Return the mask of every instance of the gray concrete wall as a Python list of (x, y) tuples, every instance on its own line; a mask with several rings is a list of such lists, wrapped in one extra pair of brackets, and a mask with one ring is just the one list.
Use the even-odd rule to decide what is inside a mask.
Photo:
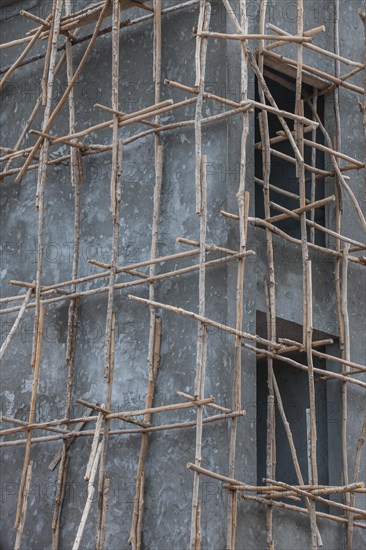
[[(195, 433), (189, 429), (150, 434), (145, 479), (144, 549), (188, 549), (193, 474), (185, 466), (194, 459)], [(159, 229), (159, 255), (185, 250), (175, 240), (178, 235), (197, 240), (199, 225), (194, 206), (194, 130), (186, 128), (163, 134), (164, 163), (161, 223)], [(1, 183), (2, 297), (13, 295), (18, 290), (5, 283), (10, 279), (33, 281), (36, 271), (37, 214), (34, 207), (37, 172), (32, 170), (18, 186), (11, 175)], [(238, 248), (238, 225), (219, 216), (221, 208), (235, 213), (241, 126), (240, 118), (203, 128), (203, 150), (208, 154), (208, 242)], [(154, 143), (150, 137), (125, 147), (124, 154), (119, 265), (148, 258), (151, 234), (154, 175), (153, 167)], [(149, 318), (148, 308), (128, 301), (126, 291), (116, 293), (117, 329), (113, 406), (116, 411), (144, 407), (147, 380), (146, 364)], [(109, 209), (110, 159), (109, 153), (84, 158), (85, 181), (81, 188), (81, 221), (80, 276), (98, 271), (87, 262), (88, 258), (110, 261), (112, 227)], [(46, 245), (43, 280), (45, 285), (69, 279), (72, 266), (73, 199), (67, 163), (48, 169), (46, 192)], [(194, 387), (197, 325), (194, 321), (161, 310), (163, 344), (154, 405), (177, 402), (176, 390), (192, 392)], [(73, 399), (104, 402), (103, 353), (107, 294), (81, 300), (78, 327)], [(111, 437), (108, 454), (108, 471), (112, 482), (106, 543), (107, 550), (127, 549), (140, 436)], [(37, 403), (37, 421), (45, 421), (64, 416), (66, 378), (65, 359), (68, 302), (47, 306), (40, 382)], [(152, 20), (121, 31), (121, 110), (133, 111), (153, 103), (152, 64)], [(50, 548), (57, 470), (50, 471), (47, 466), (62, 445), (57, 441), (32, 446), (33, 476), (23, 548)], [(26, 420), (33, 376), (30, 366), (33, 314), (30, 309), (6, 354), (1, 369), (1, 412), (6, 415)], [(191, 31), (197, 20), (197, 6), (163, 17), (162, 77), (193, 85), (195, 44)], [(110, 105), (111, 48), (109, 35), (98, 39), (96, 48), (75, 88), (78, 130), (106, 119), (104, 114), (94, 108), (94, 102)], [(13, 146), (38, 96), (43, 63), (36, 63), (17, 70), (1, 94), (2, 146)], [(302, 323), (302, 275), (300, 250), (274, 236), (276, 271), (277, 316), (287, 322)], [(237, 479), (256, 485), (256, 360), (254, 354), (243, 351), (243, 405), (248, 414), (239, 420)], [(78, 438), (70, 448), (70, 462), (60, 535), (60, 548), (71, 548), (87, 495), (83, 476), (90, 449), (90, 438)], [(209, 333), (206, 392), (225, 406), (230, 406), (235, 337), (215, 331)], [(12, 548), (15, 537), (13, 525), (25, 446), (1, 447), (1, 548)], [(235, 100), (240, 98), (239, 47), (235, 42), (209, 41), (206, 88)], [(265, 311), (264, 279), (268, 270), (264, 231), (250, 227), (249, 245), (258, 255), (246, 263), (244, 329), (256, 334), (256, 311)], [(202, 520), (202, 548), (215, 549), (225, 548), (227, 495), (221, 484), (201, 476)], [(327, 334), (338, 335), (333, 286), (334, 262), (316, 253), (313, 257), (314, 301), (314, 328)], [(236, 267), (232, 265), (207, 272), (207, 316), (234, 327)], [(351, 327), (351, 360), (366, 364), (365, 334), (366, 286), (365, 267), (350, 265), (349, 308)], [(341, 89), (342, 151), (362, 160), (364, 153), (362, 118), (357, 103), (357, 94)], [(265, 548), (265, 510), (259, 505), (239, 500), (237, 549), (254, 550)], [(310, 547), (310, 529), (307, 517), (274, 510), (274, 537), (276, 548), (298, 550)], [(363, 28), (356, 12), (363, 2), (341, 0), (341, 53), (360, 62), (363, 58)], [(215, 423), (204, 428), (203, 467), (227, 474), (229, 423)], [(196, 273), (157, 284), (157, 300), (196, 312), (199, 297)], [(334, 5), (323, 1), (305, 3), (305, 29), (325, 24), (328, 31), (316, 37), (315, 44), (333, 50)], [(3, 42), (22, 35), (31, 25), (17, 14), (21, 6), (44, 15), (47, 2), (31, 0), (3, 8), (0, 30)], [(330, 472), (335, 472), (331, 482), (338, 483), (339, 460), (340, 390), (338, 382), (328, 382), (328, 401), (338, 409), (328, 428)], [(361, 427), (365, 398), (364, 389), (349, 385), (349, 457), (351, 478), (357, 438)], [(296, 32), (295, 2), (272, 1), (268, 20), (290, 32)], [(344, 530), (335, 523), (319, 520), (325, 550), (344, 549)], [(251, 212), (254, 216), (254, 115), (250, 116), (251, 130), (248, 142), (247, 188), (251, 195)], [(361, 241), (365, 236), (348, 198), (344, 196), (345, 234)], [(212, 1), (211, 29), (223, 32), (232, 30), (220, 1)], [(81, 547), (94, 548), (96, 505), (94, 501)], [(351, 172), (350, 184), (364, 210), (364, 171)], [(333, 62), (305, 50), (304, 61), (333, 74)], [(257, 32), (259, 1), (248, 2), (250, 32)], [(163, 423), (196, 418), (194, 412), (162, 414), (157, 420)], [(193, 117), (193, 106), (163, 116), (163, 123)], [(326, 99), (326, 127), (334, 133), (334, 113), (331, 93)], [(65, 108), (55, 127), (55, 134), (64, 135), (69, 127)], [(354, 550), (366, 547), (366, 530), (355, 529)], [(162, 98), (184, 99), (185, 93), (163, 86)], [(111, 131), (88, 137), (88, 143), (110, 143)], [(17, 51), (4, 49), (0, 54), (1, 67), (11, 63)], [(1, 317), (2, 342), (15, 314)], [(56, 98), (66, 84), (63, 70), (56, 81)], [(80, 60), (86, 45), (74, 47), (75, 63)], [(207, 114), (221, 112), (222, 108), (210, 103)], [(67, 154), (67, 146), (52, 149), (52, 154)], [(254, 97), (254, 77), (250, 71), (250, 97)], [(78, 417), (84, 410), (74, 403), (72, 414)], [(133, 293), (146, 297), (147, 290), (137, 286)], [(360, 478), (365, 480), (366, 464), (363, 456)], [(356, 505), (365, 507), (365, 497), (359, 496)], [(41, 128), (40, 116), (32, 127)], [(329, 181), (326, 192), (332, 192), (333, 183)], [(24, 145), (29, 146), (35, 138), (27, 138)], [(293, 56), (294, 48), (282, 50)], [(332, 210), (327, 213), (332, 227)], [(335, 344), (332, 353), (340, 353)], [(5, 439), (19, 439), (16, 434)]]

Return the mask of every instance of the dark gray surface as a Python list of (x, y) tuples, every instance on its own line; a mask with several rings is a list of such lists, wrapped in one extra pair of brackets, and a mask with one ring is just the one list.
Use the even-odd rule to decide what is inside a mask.
[[(193, 474), (185, 466), (194, 459), (194, 431), (188, 430), (152, 434), (146, 465), (146, 485), (143, 546), (151, 550), (182, 550), (188, 548)], [(177, 252), (186, 248), (174, 242), (177, 235), (198, 240), (198, 222), (194, 210), (194, 134), (192, 129), (163, 134), (162, 143), (165, 148), (161, 224), (159, 230), (159, 254)], [(241, 130), (240, 119), (231, 120), (203, 130), (203, 147), (208, 156), (209, 213), (208, 240), (235, 249), (238, 245), (237, 223), (219, 217), (220, 208), (237, 212), (238, 162)], [(15, 294), (14, 288), (4, 284), (10, 279), (34, 280), (37, 217), (34, 206), (36, 171), (28, 173), (19, 187), (10, 176), (1, 186), (1, 228), (3, 296)], [(150, 138), (125, 147), (122, 192), (122, 219), (119, 263), (144, 259), (149, 255), (153, 184), (153, 142)], [(148, 309), (126, 300), (127, 292), (116, 293), (117, 333), (113, 409), (142, 407), (145, 398)], [(110, 154), (85, 158), (85, 181), (80, 192), (82, 205), (80, 275), (98, 272), (86, 262), (91, 256), (109, 262), (112, 229), (109, 208)], [(177, 401), (176, 390), (193, 392), (196, 348), (196, 322), (161, 311), (163, 337), (155, 406)], [(49, 169), (46, 190), (46, 224), (47, 240), (44, 284), (67, 280), (71, 273), (72, 197), (68, 166)], [(106, 295), (81, 301), (76, 357), (74, 399), (104, 400), (103, 353), (106, 306)], [(108, 468), (112, 483), (106, 543), (106, 550), (127, 549), (140, 438), (132, 436), (110, 440)], [(67, 318), (67, 304), (48, 307), (37, 409), (37, 420), (59, 418), (63, 415), (66, 372), (64, 367)], [(153, 103), (152, 66), (152, 25), (149, 21), (121, 32), (121, 110), (133, 111)], [(22, 548), (33, 549), (50, 548), (56, 473), (47, 468), (60, 446), (59, 441), (31, 447), (34, 472)], [(6, 354), (1, 370), (1, 405), (3, 414), (25, 418), (32, 380), (30, 357), (33, 314), (29, 312)], [(81, 78), (75, 87), (78, 130), (105, 119), (105, 114), (92, 108), (95, 102), (110, 104), (110, 36), (100, 38)], [(191, 31), (197, 20), (197, 8), (163, 18), (163, 77), (194, 84), (194, 42)], [(1, 96), (2, 145), (12, 146), (33, 107), (42, 70), (42, 62), (18, 70), (8, 82)], [(274, 236), (278, 318), (297, 323), (302, 323), (302, 275), (300, 250)], [(243, 351), (243, 405), (248, 415), (239, 421), (237, 479), (256, 484), (256, 367), (254, 355)], [(71, 548), (87, 495), (83, 477), (91, 442), (89, 438), (79, 438), (70, 449), (70, 467), (60, 537), (60, 548)], [(222, 404), (230, 407), (234, 344), (233, 337), (213, 331), (209, 337), (206, 392)], [(265, 311), (264, 287), (267, 265), (264, 231), (250, 229), (249, 245), (258, 255), (246, 263), (244, 329), (256, 333), (256, 310)], [(226, 494), (220, 483), (202, 476), (202, 548), (213, 550), (226, 547)], [(13, 525), (24, 447), (1, 448), (2, 531), (0, 545), (4, 550), (14, 546)], [(239, 50), (237, 44), (211, 41), (206, 87), (223, 96), (239, 99)], [(314, 327), (329, 334), (338, 334), (332, 279), (335, 262), (317, 254), (313, 257)], [(235, 326), (235, 266), (207, 272), (207, 315), (216, 320)], [(365, 364), (365, 329), (366, 289), (365, 268), (350, 264), (349, 308), (351, 327), (351, 359)], [(278, 550), (302, 550), (310, 547), (309, 519), (291, 513), (274, 510), (274, 539)], [(355, 93), (341, 90), (342, 151), (362, 160), (364, 152), (362, 121)], [(265, 548), (265, 512), (260, 505), (239, 501), (237, 549), (254, 550)], [(341, 0), (341, 53), (361, 62), (363, 58), (363, 29), (356, 12), (363, 2)], [(226, 475), (228, 466), (228, 425), (218, 423), (204, 428), (203, 466)], [(198, 307), (197, 276), (193, 274), (157, 285), (157, 300), (194, 310)], [(328, 1), (306, 4), (306, 29), (325, 23), (328, 32), (318, 36), (314, 43), (333, 50), (332, 10)], [(361, 388), (349, 386), (349, 456), (351, 476), (365, 398)], [(274, 1), (269, 20), (291, 32), (295, 31), (294, 2)], [(18, 37), (33, 24), (15, 15), (17, 6), (12, 6), (0, 28), (4, 42)], [(325, 550), (344, 549), (344, 531), (337, 524), (319, 520)], [(328, 425), (330, 446), (329, 455), (331, 483), (337, 482), (340, 419), (337, 415), (335, 424)], [(344, 233), (362, 241), (362, 230), (346, 195), (344, 199)], [(254, 216), (253, 149), (254, 136), (251, 132), (248, 144), (247, 188), (252, 195), (251, 209)], [(231, 30), (220, 2), (213, 2), (212, 30)], [(81, 548), (94, 548), (96, 509), (93, 504)], [(363, 171), (352, 172), (350, 183), (364, 209)], [(332, 72), (333, 63), (305, 49), (304, 61)], [(160, 415), (159, 423), (194, 417), (194, 412)], [(366, 547), (365, 530), (354, 529), (354, 550)], [(67, 132), (67, 111), (65, 107), (54, 128), (59, 135)], [(250, 30), (256, 33), (258, 2), (250, 2)], [(326, 125), (333, 134), (333, 109), (331, 97), (326, 104)], [(339, 404), (339, 383), (328, 383), (328, 398)], [(163, 123), (193, 115), (192, 107), (184, 113), (164, 114)], [(88, 137), (88, 142), (109, 143), (110, 131)], [(1, 66), (9, 64), (19, 50), (0, 52)], [(184, 98), (186, 94), (163, 87), (163, 97)], [(14, 316), (1, 317), (2, 341)], [(75, 63), (80, 60), (86, 44), (75, 48)], [(62, 71), (55, 84), (60, 91), (66, 80)], [(66, 145), (52, 149), (52, 154), (67, 153)], [(356, 505), (365, 507), (365, 495), (357, 497)], [(360, 479), (365, 479), (365, 461), (363, 457)], [(209, 103), (210, 114), (222, 109)], [(254, 97), (253, 77), (251, 73), (250, 97)], [(146, 297), (146, 288), (132, 292)], [(72, 412), (78, 415), (82, 410), (77, 404)], [(39, 128), (42, 121), (39, 117), (32, 127)], [(329, 182), (325, 194), (334, 192)], [(327, 212), (332, 227), (332, 211)]]

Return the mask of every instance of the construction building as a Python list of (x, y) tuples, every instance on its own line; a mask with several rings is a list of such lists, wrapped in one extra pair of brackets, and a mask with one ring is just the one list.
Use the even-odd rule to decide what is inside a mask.
[(366, 6), (362, 0), (101, 0), (0, 0), (1, 190), (1, 441), (1, 549), (212, 550), (366, 549), (366, 195), (365, 172), (366, 150)]

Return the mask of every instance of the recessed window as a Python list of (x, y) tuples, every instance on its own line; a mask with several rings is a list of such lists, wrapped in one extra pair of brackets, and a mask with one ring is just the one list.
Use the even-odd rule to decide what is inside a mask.
[[(283, 155), (296, 159), (290, 141), (283, 139), (283, 128), (276, 115), (268, 113), (268, 119), (270, 138), (274, 140), (271, 144), (270, 198), (272, 202), (289, 210), (293, 210), (300, 207), (299, 197), (299, 186), (296, 174), (296, 164), (283, 157)], [(295, 104), (295, 80), (288, 76), (267, 68), (265, 74), (267, 85), (279, 108), (293, 113)], [(263, 189), (263, 165), (262, 152), (259, 146), (261, 139), (258, 115), (260, 111), (256, 110), (255, 117), (255, 174), (256, 178), (255, 201), (255, 216), (264, 219), (265, 215)], [(315, 173), (316, 179), (312, 179), (310, 170), (306, 168), (306, 199), (310, 202), (324, 198), (324, 178)], [(305, 145), (304, 158), (306, 165), (324, 170), (324, 153), (317, 148), (314, 156), (312, 147)], [(274, 222), (277, 227), (296, 238), (301, 238), (300, 222), (291, 216), (283, 220)], [(311, 109), (306, 100), (314, 98), (316, 89), (307, 84), (303, 84), (304, 115), (309, 119), (313, 118)], [(325, 212), (324, 207), (307, 212), (307, 218), (323, 226), (325, 225)], [(325, 245), (325, 234), (317, 229), (313, 235), (308, 225), (308, 239), (320, 245)], [(320, 95), (317, 99), (317, 112), (323, 122), (324, 116), (324, 96)], [(323, 137), (319, 128), (316, 132), (316, 142), (323, 145)], [(304, 138), (312, 142), (314, 138), (311, 130), (305, 133)], [(291, 131), (294, 131), (294, 121), (290, 119), (285, 119)], [(271, 208), (271, 217), (282, 213), (278, 210)], [(259, 101), (258, 87), (256, 85), (256, 100)], [(274, 188), (281, 190), (277, 192)]]
[[(309, 396), (308, 373), (283, 362), (274, 360), (274, 371), (286, 416), (290, 426), (300, 467), (305, 484), (309, 482), (308, 469), (308, 455), (306, 411), (309, 407)], [(337, 478), (340, 484), (340, 472), (334, 472), (334, 464), (341, 465), (341, 457), (337, 455), (338, 451), (331, 450), (329, 443), (337, 432), (337, 440), (340, 441), (340, 416), (336, 419), (335, 412), (334, 393), (328, 394), (328, 382), (318, 380), (320, 376), (315, 374), (315, 390), (317, 429), (317, 452), (318, 484), (323, 485), (334, 484)], [(266, 465), (268, 378), (267, 359), (262, 359), (257, 362), (257, 484), (261, 485), (266, 474)], [(294, 467), (287, 435), (275, 400), (276, 479), (292, 485), (298, 485), (298, 478)], [(301, 342), (302, 332), (302, 326), (277, 319), (278, 337), (285, 337)], [(265, 317), (263, 313), (257, 312), (257, 332), (262, 336), (266, 336)], [(306, 353), (293, 352), (285, 355), (299, 363), (307, 364)], [(314, 356), (314, 366), (326, 370), (326, 360)], [(330, 336), (320, 333), (313, 338), (319, 340)], [(324, 506), (317, 506), (317, 510), (324, 510)], [(341, 411), (340, 400), (336, 410)], [(316, 348), (321, 352), (325, 348)]]

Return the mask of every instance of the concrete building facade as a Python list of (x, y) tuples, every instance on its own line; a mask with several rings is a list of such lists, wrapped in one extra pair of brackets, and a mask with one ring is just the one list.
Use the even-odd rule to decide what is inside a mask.
[[(28, 41), (0, 49), (1, 109), (1, 346), (1, 548), (130, 548), (169, 550), (192, 548), (252, 550), (271, 548), (286, 550), (312, 548), (361, 550), (366, 547), (365, 439), (366, 338), (365, 207), (365, 133), (364, 86), (365, 34), (361, 0), (314, 1), (298, 2), (283, 0), (267, 1), (107, 2), (29, 0), (0, 3), (2, 45), (26, 36)], [(266, 504), (263, 477), (287, 484), (288, 499), (275, 494), (287, 488), (272, 484), (273, 505)], [(284, 32), (301, 39), (268, 49), (275, 39), (261, 41), (260, 34), (284, 36)], [(27, 31), (41, 29), (30, 51), (18, 61), (34, 35)], [(290, 432), (303, 481), (299, 479), (289, 441)], [(306, 489), (324, 500), (303, 499)]]

